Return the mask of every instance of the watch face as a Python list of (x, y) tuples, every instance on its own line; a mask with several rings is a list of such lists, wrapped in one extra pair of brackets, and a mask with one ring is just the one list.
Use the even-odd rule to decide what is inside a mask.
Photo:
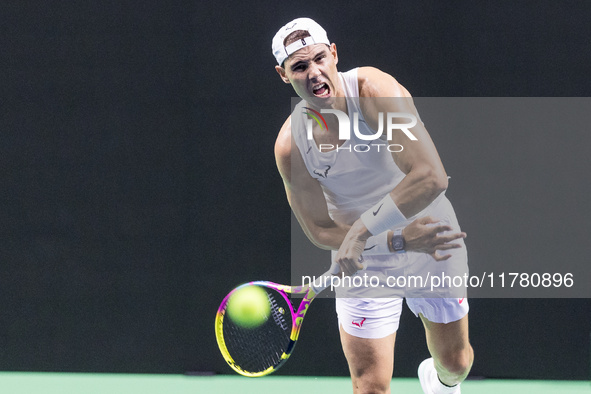
[(398, 251), (403, 249), (404, 247), (404, 242), (402, 238), (402, 237), (397, 236), (395, 237), (394, 237), (392, 242), (393, 248), (394, 250)]

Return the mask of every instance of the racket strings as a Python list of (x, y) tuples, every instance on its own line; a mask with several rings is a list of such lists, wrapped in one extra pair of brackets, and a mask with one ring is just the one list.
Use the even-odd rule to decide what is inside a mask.
[(285, 332), (291, 328), (291, 324), (288, 324), (285, 317), (286, 310), (282, 306), (278, 305), (277, 299), (273, 298), (270, 293), (267, 293), (269, 300), (271, 308), (271, 314), (276, 325), (281, 328)]
[(223, 334), (226, 347), (235, 364), (245, 371), (256, 373), (277, 365), (281, 362), (281, 357), (287, 348), (292, 325), (291, 307), (279, 292), (270, 288), (264, 288), (267, 293), (270, 309), (270, 314), (267, 320), (258, 327), (246, 328), (233, 323), (227, 315), (223, 322)]

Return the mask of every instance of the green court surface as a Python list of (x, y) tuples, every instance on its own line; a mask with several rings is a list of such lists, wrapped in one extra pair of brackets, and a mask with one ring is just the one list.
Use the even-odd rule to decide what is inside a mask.
[[(225, 394), (239, 393), (244, 394), (275, 393), (289, 394), (312, 393), (330, 394), (352, 393), (350, 378), (334, 377), (300, 377), (272, 376), (261, 378), (248, 378), (230, 375), (203, 376), (159, 375), (97, 374), (75, 373), (56, 373), (0, 372), (0, 393), (5, 394), (152, 394), (194, 394), (198, 393)], [(521, 394), (534, 393), (538, 394), (557, 393), (566, 394), (591, 393), (591, 384), (587, 381), (539, 381), (486, 379), (465, 381), (462, 385), (462, 393), (467, 394), (506, 394), (517, 393)], [(391, 384), (392, 393), (421, 394), (418, 379), (406, 378), (395, 378)]]

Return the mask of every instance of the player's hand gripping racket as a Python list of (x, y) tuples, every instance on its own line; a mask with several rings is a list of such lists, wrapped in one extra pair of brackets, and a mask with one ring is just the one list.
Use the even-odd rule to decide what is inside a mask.
[[(232, 290), (223, 300), (218, 310), (215, 321), (215, 332), (218, 345), (225, 360), (239, 374), (250, 377), (258, 377), (270, 374), (278, 369), (285, 363), (292, 353), (300, 332), (304, 317), (312, 300), (330, 284), (330, 276), (339, 271), (339, 266), (334, 263), (330, 270), (322, 275), (321, 285), (289, 286), (266, 281), (257, 281), (246, 283)], [(247, 286), (258, 286), (266, 291), (270, 309), (269, 318), (262, 325), (252, 328), (246, 328), (234, 323), (230, 318), (225, 318), (228, 301), (234, 292)], [(287, 294), (305, 294), (296, 312)]]

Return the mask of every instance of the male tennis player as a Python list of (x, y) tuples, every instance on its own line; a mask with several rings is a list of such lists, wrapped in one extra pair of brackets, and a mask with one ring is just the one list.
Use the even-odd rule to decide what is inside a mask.
[[(298, 18), (283, 26), (272, 40), (272, 50), (278, 64), (275, 68), (282, 80), (292, 86), (301, 101), (281, 128), (275, 146), (276, 161), (283, 180), (288, 200), (303, 230), (314, 244), (321, 248), (333, 250), (333, 257), (344, 276), (359, 275), (363, 261), (382, 284), (390, 274), (409, 271), (436, 275), (442, 271), (459, 272), (467, 271), (467, 257), (461, 232), (451, 205), (444, 195), (448, 179), (435, 147), (415, 109), (409, 92), (391, 76), (375, 68), (361, 67), (342, 73), (337, 71), (338, 59), (336, 45), (330, 42), (324, 29), (310, 18)], [(355, 393), (390, 393), (395, 338), (402, 306), (402, 298), (373, 298), (367, 288), (349, 287), (337, 292), (336, 304), (342, 345), (349, 366)], [(429, 298), (422, 287), (416, 294), (404, 288), (408, 306), (424, 323), (428, 348), (432, 356), (419, 365), (419, 377), (424, 393), (460, 393), (460, 385), (472, 366), (473, 352), (468, 337), (468, 302), (465, 297), (447, 296), (446, 289)], [(387, 122), (396, 123), (397, 119), (384, 120), (379, 117), (389, 112), (416, 122), (413, 127), (374, 139)], [(350, 134), (341, 134), (342, 113), (352, 120)]]

